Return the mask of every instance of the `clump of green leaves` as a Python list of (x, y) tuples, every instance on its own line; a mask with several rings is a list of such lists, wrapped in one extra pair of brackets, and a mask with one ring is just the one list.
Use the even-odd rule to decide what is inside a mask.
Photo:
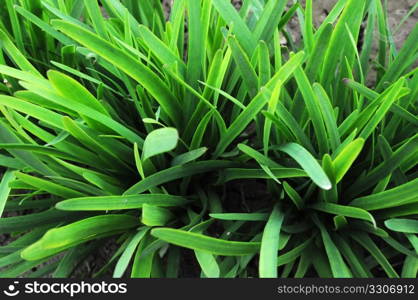
[[(195, 258), (197, 275), (204, 277), (416, 277), (418, 269), (418, 238), (417, 120), (418, 72), (414, 66), (418, 53), (418, 24), (401, 47), (396, 45), (386, 19), (386, 9), (380, 0), (339, 0), (321, 25), (314, 27), (311, 0), (303, 7), (297, 2), (289, 8), (283, 0), (246, 0), (238, 11), (226, 0), (175, 0), (167, 22), (160, 1), (108, 0), (5, 0), (0, 3), (0, 73), (4, 81), (0, 85), (0, 164), (4, 169), (0, 185), (0, 213), (25, 212), (0, 219), (0, 234), (12, 234), (15, 240), (0, 247), (0, 276), (38, 276), (69, 277), (80, 263), (111, 240), (117, 241), (118, 249), (104, 266), (91, 276), (100, 276), (112, 268), (114, 277), (177, 277), (185, 275), (181, 263), (184, 256)], [(296, 42), (286, 26), (293, 16), (301, 23), (302, 41)], [(379, 35), (377, 57), (372, 53), (376, 31)], [(361, 24), (365, 21), (364, 38), (360, 43)]]

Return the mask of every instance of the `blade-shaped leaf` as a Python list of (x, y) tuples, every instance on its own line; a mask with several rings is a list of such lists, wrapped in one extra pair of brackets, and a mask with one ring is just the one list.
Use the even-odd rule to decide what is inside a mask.
[(10, 192), (11, 188), (9, 187), (9, 183), (13, 181), (15, 177), (14, 172), (13, 170), (7, 170), (2, 176), (0, 183), (0, 217), (2, 216), (4, 208)]
[(165, 228), (152, 229), (151, 234), (155, 237), (170, 243), (183, 247), (195, 250), (198, 250), (218, 255), (231, 256), (239, 256), (252, 254), (258, 252), (261, 244), (257, 242), (247, 242), (229, 241), (215, 238), (196, 233), (186, 231), (177, 229)]
[(168, 152), (174, 149), (177, 145), (178, 140), (179, 136), (178, 135), (178, 131), (174, 128), (161, 128), (155, 130), (148, 134), (144, 142), (143, 148), (142, 159), (144, 161), (156, 155), (163, 153)]
[(418, 222), (417, 220), (409, 219), (390, 219), (385, 221), (385, 226), (390, 229), (394, 231), (402, 232), (407, 233), (411, 233), (418, 234)]
[(414, 203), (418, 201), (418, 178), (409, 182), (394, 188), (378, 193), (358, 198), (352, 201), (350, 205), (362, 208), (368, 210), (374, 210), (387, 208), (394, 207), (401, 205)]
[(189, 201), (182, 197), (163, 194), (141, 194), (139, 195), (106, 196), (104, 196), (75, 198), (62, 201), (56, 204), (56, 208), (60, 210), (75, 211), (90, 211), (113, 210), (141, 208), (145, 204), (164, 207), (177, 206), (183, 205), (189, 202)]
[(346, 206), (332, 203), (328, 203), (324, 202), (322, 203), (318, 203), (311, 206), (313, 209), (328, 213), (354, 218), (365, 220), (370, 222), (375, 226), (376, 226), (376, 222), (371, 214), (365, 210), (355, 207)]
[(320, 165), (312, 155), (305, 149), (301, 146), (295, 143), (289, 143), (278, 147), (277, 149), (286, 153), (299, 163), (299, 165), (305, 170), (308, 175), (317, 185), (323, 189), (327, 190), (331, 189), (332, 185), (329, 179), (323, 170)]
[(340, 181), (350, 168), (353, 163), (360, 153), (364, 145), (364, 139), (358, 138), (345, 146), (333, 161), (333, 165), (335, 173), (336, 183)]
[(48, 257), (76, 245), (86, 242), (90, 240), (117, 233), (119, 231), (131, 228), (139, 224), (137, 218), (127, 215), (103, 215), (84, 219), (80, 221), (64, 226), (56, 228), (50, 230), (38, 241), (23, 250), (21, 254), (23, 259), (32, 261)]
[(279, 247), (280, 229), (284, 218), (284, 214), (279, 208), (277, 204), (273, 209), (264, 229), (262, 238), (260, 251), (259, 272), (260, 277), (265, 278), (276, 278), (278, 274), (277, 273), (277, 254)]

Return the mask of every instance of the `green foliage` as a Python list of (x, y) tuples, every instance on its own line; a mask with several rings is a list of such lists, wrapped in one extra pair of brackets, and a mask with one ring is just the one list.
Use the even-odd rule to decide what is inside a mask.
[[(306, 1), (305, 9), (298, 1), (286, 11), (287, 0), (247, 0), (238, 11), (226, 0), (175, 0), (167, 22), (160, 1), (107, 0), (61, 1), (0, 0), (0, 188), (0, 234), (11, 234), (17, 239), (0, 247), (0, 277), (51, 275), (55, 277), (68, 277), (90, 255), (112, 241), (118, 248), (101, 269), (85, 276), (102, 276), (111, 268), (114, 277), (179, 277), (183, 256), (194, 256), (195, 270), (202, 277), (416, 277), (418, 270), (418, 141), (417, 128), (418, 70), (415, 63), (418, 56), (418, 24), (403, 45), (395, 45), (386, 20), (385, 7), (380, 0), (339, 0), (321, 25), (315, 26), (312, 11), (316, 1)], [(300, 19), (302, 40), (295, 42), (286, 25), (292, 17)], [(372, 52), (375, 30), (379, 35), (377, 57)]]

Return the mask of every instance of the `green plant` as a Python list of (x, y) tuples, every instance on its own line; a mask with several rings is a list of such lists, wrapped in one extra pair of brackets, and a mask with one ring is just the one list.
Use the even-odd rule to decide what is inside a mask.
[[(195, 257), (196, 268), (202, 277), (305, 277), (416, 277), (418, 268), (418, 183), (416, 166), (418, 158), (417, 112), (418, 72), (414, 66), (418, 53), (418, 24), (400, 49), (394, 43), (381, 0), (339, 0), (319, 28), (313, 25), (311, 0), (303, 8), (298, 2), (286, 10), (286, 0), (245, 0), (239, 12), (226, 0), (175, 0), (167, 23), (160, 1), (106, 0), (98, 1), (86, 0), (7, 0), (0, 2), (0, 46), (0, 72), (5, 80), (0, 86), (0, 165), (6, 168), (0, 184), (0, 212), (24, 211), (28, 213), (0, 219), (0, 234), (11, 233), (16, 239), (0, 248), (1, 277), (38, 276), (68, 277), (87, 256), (102, 248), (110, 238), (119, 247), (105, 266), (92, 276), (100, 276), (112, 266), (114, 277), (185, 277), (181, 262), (186, 257)], [(301, 24), (302, 42), (295, 42), (285, 24), (295, 15)], [(372, 48), (375, 28), (379, 34), (378, 56), (374, 59)], [(363, 42), (358, 42), (363, 19), (367, 20)], [(286, 46), (280, 44), (284, 35)]]

